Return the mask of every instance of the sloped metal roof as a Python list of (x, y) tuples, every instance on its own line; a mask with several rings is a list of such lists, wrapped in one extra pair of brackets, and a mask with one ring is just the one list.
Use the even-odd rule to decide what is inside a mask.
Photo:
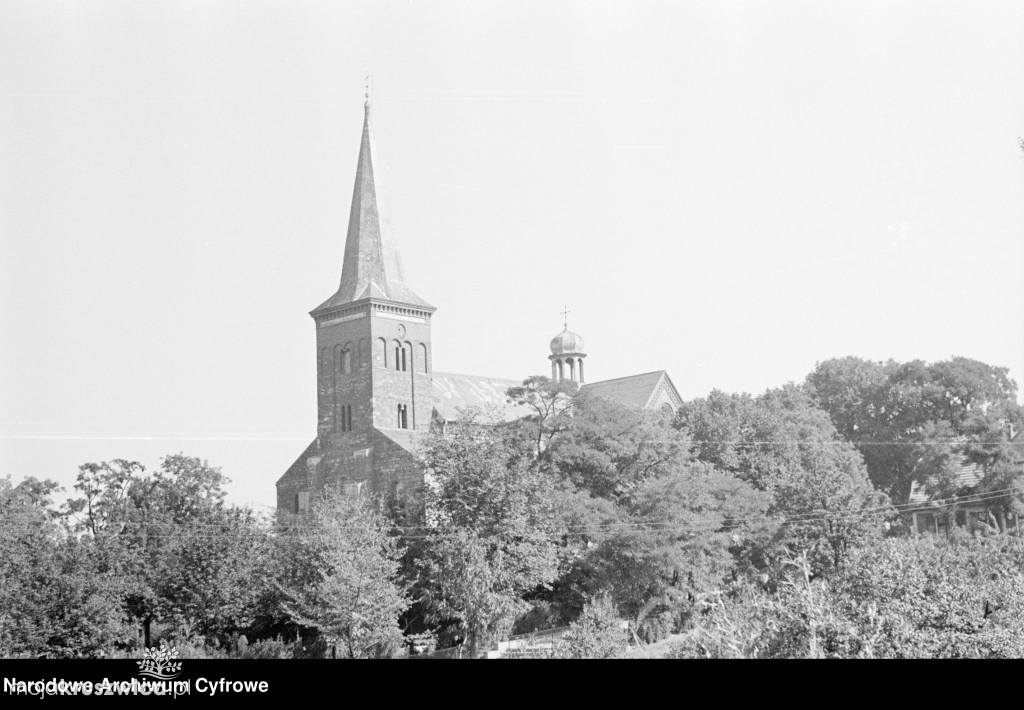
[(644, 408), (652, 398), (662, 380), (667, 375), (665, 370), (652, 372), (592, 383), (584, 384), (581, 390), (598, 397), (612, 400), (629, 407), (636, 408)]
[(455, 421), (461, 418), (459, 410), (474, 407), (483, 411), (485, 418), (492, 417), (498, 421), (510, 421), (531, 413), (527, 408), (513, 405), (507, 401), (506, 392), (508, 388), (521, 385), (521, 381), (509, 379), (433, 372), (433, 406), (439, 417), (445, 421)]

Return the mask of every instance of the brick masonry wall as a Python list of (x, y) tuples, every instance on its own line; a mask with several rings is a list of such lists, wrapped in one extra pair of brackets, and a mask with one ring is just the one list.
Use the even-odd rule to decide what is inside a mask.
[(373, 429), (367, 431), (351, 432), (322, 441), (318, 447), (316, 440), (304, 451), (277, 483), (277, 508), (293, 513), (296, 494), (310, 492), (310, 505), (325, 486), (342, 486), (362, 483), (364, 494), (376, 494), (391, 495), (399, 491), (408, 493), (422, 485), (424, 471), (417, 448), (424, 434), (420, 432), (402, 432), (402, 445), (381, 431)]
[[(316, 331), (317, 394), (318, 404), (317, 437), (277, 483), (277, 505), (280, 510), (293, 511), (297, 494), (310, 492), (310, 505), (325, 486), (362, 484), (364, 492), (391, 494), (397, 489), (409, 491), (422, 483), (422, 465), (414, 452), (417, 434), (428, 431), (433, 410), (429, 313), (413, 313), (403, 318), (401, 312), (383, 307), (378, 313), (370, 303), (321, 318)], [(394, 347), (397, 341), (406, 348), (406, 370), (396, 368)], [(406, 405), (408, 430), (398, 429), (398, 404)], [(346, 405), (352, 408), (352, 428), (348, 432), (343, 416)], [(345, 349), (350, 352), (348, 372), (345, 367)], [(381, 433), (379, 429), (392, 430), (392, 437)]]

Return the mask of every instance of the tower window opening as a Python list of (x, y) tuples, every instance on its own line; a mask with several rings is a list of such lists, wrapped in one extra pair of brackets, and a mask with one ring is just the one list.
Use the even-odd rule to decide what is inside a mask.
[(353, 429), (352, 422), (352, 410), (350, 404), (345, 407), (346, 412), (345, 413), (347, 424), (347, 430), (350, 431)]
[(337, 409), (337, 418), (341, 431), (345, 432), (350, 430), (350, 425), (347, 419), (347, 409), (349, 405), (340, 405)]
[(387, 348), (386, 341), (382, 338), (378, 339), (379, 347), (379, 352), (380, 364), (382, 368), (387, 368)]
[(397, 407), (397, 428), (408, 429), (407, 406), (406, 405), (399, 404)]
[(405, 350), (401, 343), (397, 339), (394, 343), (394, 349), (395, 357), (394, 366), (397, 371), (405, 371), (407, 368), (407, 362)]
[(342, 352), (342, 360), (341, 367), (343, 374), (351, 374), (351, 349), (349, 345), (346, 345), (345, 349)]

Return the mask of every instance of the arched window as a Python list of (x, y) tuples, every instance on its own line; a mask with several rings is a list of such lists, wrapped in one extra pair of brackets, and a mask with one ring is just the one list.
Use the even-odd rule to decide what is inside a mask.
[(351, 374), (351, 343), (346, 343), (342, 352), (342, 370), (343, 374)]
[(395, 340), (393, 342), (395, 357), (394, 363), (396, 371), (405, 371), (407, 368), (407, 358), (404, 347), (401, 342)]
[(427, 348), (426, 344), (422, 343), (419, 345), (420, 353), (420, 358), (421, 368), (422, 372), (427, 373), (429, 372), (427, 354)]
[(378, 341), (378, 353), (379, 365), (384, 368), (388, 367), (387, 366), (387, 345), (385, 339), (381, 338)]
[(353, 427), (352, 424), (352, 415), (351, 404), (345, 406), (346, 412), (345, 414), (347, 422), (347, 430), (351, 431)]
[(369, 348), (365, 339), (360, 339), (358, 346), (358, 354), (360, 367), (361, 367), (367, 364), (369, 357)]
[(659, 408), (659, 412), (664, 416), (670, 418), (674, 417), (675, 413), (675, 409), (669, 403), (665, 403)]

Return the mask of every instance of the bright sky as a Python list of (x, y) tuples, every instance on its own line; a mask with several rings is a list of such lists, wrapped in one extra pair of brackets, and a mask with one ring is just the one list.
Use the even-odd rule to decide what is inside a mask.
[(337, 288), (361, 126), (365, 71), (372, 71), (373, 125), (386, 203), (411, 288), (434, 305), (433, 346), (437, 370), (518, 378), (549, 372), (547, 342), (560, 330), (563, 301), (569, 300), (570, 326), (586, 338), (590, 381), (666, 368), (685, 399), (719, 390), (757, 392), (803, 378), (818, 361), (838, 356), (939, 360), (958, 354), (1005, 367), (1024, 385), (1024, 198), (1024, 3), (1011, 2), (540, 2), (51, 1), (7, 0), (0, 11), (0, 475), (50, 477), (71, 488), (79, 463), (122, 457), (156, 466), (161, 455), (182, 451), (223, 467), (233, 503), (273, 506), (275, 482), (316, 433), (314, 326), (307, 313)]

